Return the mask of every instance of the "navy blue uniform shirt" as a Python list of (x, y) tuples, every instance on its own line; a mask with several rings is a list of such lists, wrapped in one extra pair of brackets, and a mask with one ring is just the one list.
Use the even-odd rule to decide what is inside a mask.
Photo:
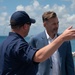
[(24, 38), (20, 36), (20, 35), (16, 33), (10, 32), (9, 35), (5, 40), (0, 46), (0, 75), (35, 75), (37, 71), (37, 69), (38, 63), (33, 62), (33, 57), (35, 53), (37, 50), (37, 49), (32, 48), (24, 39)]

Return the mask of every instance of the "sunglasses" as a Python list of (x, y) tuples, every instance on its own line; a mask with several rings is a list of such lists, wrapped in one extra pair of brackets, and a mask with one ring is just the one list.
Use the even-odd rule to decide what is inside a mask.
[(31, 23), (29, 22), (27, 23), (25, 23), (31, 26)]

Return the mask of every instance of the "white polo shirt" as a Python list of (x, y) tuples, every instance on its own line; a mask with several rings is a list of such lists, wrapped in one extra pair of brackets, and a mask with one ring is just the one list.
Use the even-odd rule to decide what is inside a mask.
[[(60, 61), (59, 54), (58, 50), (56, 50), (51, 57), (52, 59), (52, 67), (50, 71), (50, 75), (60, 75)], [(56, 34), (55, 36), (53, 39), (47, 34), (46, 30), (45, 30), (48, 42), (49, 43), (51, 43), (55, 38), (56, 40), (57, 36)]]

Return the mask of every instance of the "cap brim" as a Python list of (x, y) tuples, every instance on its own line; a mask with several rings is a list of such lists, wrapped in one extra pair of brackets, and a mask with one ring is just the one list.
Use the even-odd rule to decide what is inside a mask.
[(34, 19), (30, 18), (31, 23), (35, 23), (37, 21)]

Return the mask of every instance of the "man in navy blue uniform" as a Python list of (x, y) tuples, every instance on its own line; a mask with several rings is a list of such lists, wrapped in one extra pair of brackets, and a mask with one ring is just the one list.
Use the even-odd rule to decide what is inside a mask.
[(48, 45), (44, 47), (39, 50), (40, 49), (36, 49), (30, 46), (24, 39), (24, 37), (26, 37), (29, 31), (31, 23), (35, 23), (35, 20), (29, 17), (29, 15), (24, 11), (15, 11), (17, 12), (13, 13), (10, 19), (11, 32), (9, 32), (9, 35), (3, 42), (0, 46), (0, 75), (35, 75), (37, 71), (37, 66), (39, 62), (43, 62), (44, 61), (54, 53), (57, 49), (63, 42), (68, 40), (73, 39), (75, 38), (75, 29), (71, 29), (71, 27), (67, 28), (62, 34), (51, 43)]

